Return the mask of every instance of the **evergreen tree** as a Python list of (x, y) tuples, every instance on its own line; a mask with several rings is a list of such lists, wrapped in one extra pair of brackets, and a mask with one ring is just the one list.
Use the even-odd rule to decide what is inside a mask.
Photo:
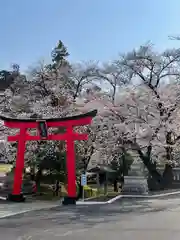
[(52, 58), (52, 61), (55, 66), (60, 65), (58, 64), (62, 65), (63, 62), (66, 62), (66, 57), (70, 56), (69, 55), (69, 54), (66, 47), (65, 46), (61, 40), (60, 39), (57, 45), (53, 50), (51, 54)]

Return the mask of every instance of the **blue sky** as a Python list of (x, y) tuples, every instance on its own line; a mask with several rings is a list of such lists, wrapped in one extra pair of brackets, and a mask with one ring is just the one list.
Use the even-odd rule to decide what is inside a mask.
[(168, 41), (168, 35), (180, 33), (180, 0), (83, 0), (0, 0), (0, 28), (1, 32), (0, 39), (0, 69), (9, 68), (10, 64), (15, 63), (20, 64), (22, 71), (42, 58), (48, 61), (52, 49), (60, 38), (68, 48), (70, 55), (69, 59), (74, 62), (76, 61), (97, 60), (111, 60), (117, 56), (118, 52), (128, 51), (150, 40), (155, 43), (158, 49), (163, 49), (167, 47), (176, 47), (180, 46), (180, 42), (172, 41)]

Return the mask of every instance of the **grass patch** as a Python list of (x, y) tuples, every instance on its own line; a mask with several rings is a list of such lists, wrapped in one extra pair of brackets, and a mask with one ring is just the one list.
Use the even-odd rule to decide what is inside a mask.
[[(38, 200), (47, 201), (56, 201), (66, 196), (67, 196), (67, 192), (65, 187), (63, 183), (61, 183), (61, 192), (59, 192), (59, 196), (53, 196), (53, 194), (52, 185), (46, 184), (41, 184), (39, 191), (39, 193), (34, 198)], [(103, 187), (99, 189), (98, 190), (98, 191), (94, 191), (92, 196), (88, 195), (84, 198), (93, 198), (92, 201), (107, 201), (112, 198), (115, 197), (121, 193), (119, 191), (118, 193), (113, 191), (113, 187), (112, 186), (108, 186), (107, 190), (107, 194), (105, 196), (104, 192), (104, 188)], [(95, 185), (88, 185), (88, 187), (92, 188), (96, 190), (97, 190), (97, 189)], [(97, 194), (94, 194), (95, 193)]]
[(61, 191), (59, 191), (59, 195), (57, 196), (53, 196), (53, 193), (52, 186), (48, 184), (41, 184), (40, 188), (36, 196), (33, 197), (38, 200), (51, 201), (56, 201), (65, 196), (67, 196), (67, 192), (63, 184), (61, 186)]

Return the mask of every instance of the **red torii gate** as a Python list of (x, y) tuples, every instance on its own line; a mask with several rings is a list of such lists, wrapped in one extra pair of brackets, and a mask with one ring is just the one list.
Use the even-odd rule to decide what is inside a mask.
[[(13, 136), (8, 136), (8, 141), (12, 142), (17, 140), (18, 144), (16, 163), (14, 175), (13, 191), (9, 196), (9, 200), (14, 201), (20, 202), (25, 200), (22, 191), (22, 185), (24, 165), (24, 157), (26, 145), (27, 141), (54, 140), (61, 140), (66, 141), (67, 147), (67, 164), (68, 199), (68, 203), (75, 203), (76, 195), (76, 172), (75, 163), (74, 140), (88, 140), (88, 134), (81, 134), (74, 132), (73, 127), (78, 126), (89, 125), (91, 122), (93, 117), (95, 117), (97, 113), (97, 110), (93, 110), (93, 111), (83, 114), (70, 117), (61, 118), (39, 119), (25, 119), (9, 118), (4, 116), (0, 116), (0, 119), (4, 120), (4, 125), (9, 128), (19, 128), (19, 132)], [(48, 134), (48, 127), (61, 127), (66, 128), (66, 132), (62, 134)], [(28, 131), (29, 128), (33, 128), (38, 129), (38, 134), (35, 136), (30, 135)]]

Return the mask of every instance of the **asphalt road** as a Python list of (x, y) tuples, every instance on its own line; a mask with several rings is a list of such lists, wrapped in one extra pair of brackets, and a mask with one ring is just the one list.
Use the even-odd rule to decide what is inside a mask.
[(168, 240), (180, 240), (180, 199), (176, 199), (164, 200), (123, 200), (107, 205), (99, 205), (68, 207), (58, 207), (53, 209), (41, 211), (36, 211), (18, 215), (8, 218), (0, 219), (0, 240), (78, 240), (102, 240), (117, 240), (153, 240), (159, 239)]

